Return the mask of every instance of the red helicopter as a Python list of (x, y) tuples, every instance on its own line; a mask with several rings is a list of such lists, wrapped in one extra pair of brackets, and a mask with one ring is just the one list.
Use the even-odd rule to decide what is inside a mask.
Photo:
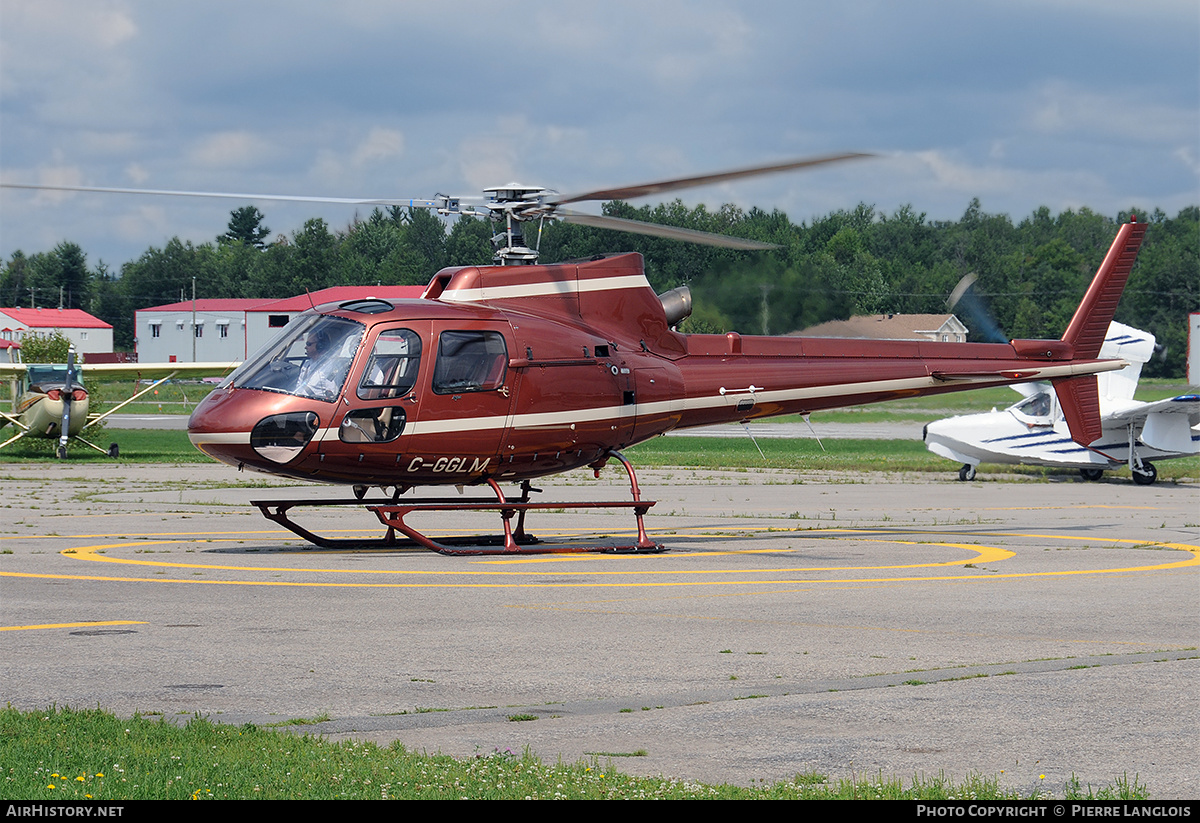
[[(1086, 446), (1101, 435), (1096, 373), (1124, 367), (1124, 361), (1096, 359), (1147, 227), (1134, 221), (1123, 225), (1062, 338), (997, 344), (680, 334), (673, 329), (692, 309), (686, 286), (657, 296), (646, 279), (638, 253), (540, 266), (522, 238), (521, 223), (554, 219), (739, 248), (770, 248), (769, 244), (565, 211), (561, 205), (586, 200), (622, 199), (754, 175), (863, 157), (845, 154), (563, 197), (544, 189), (514, 185), (490, 189), (483, 210), (504, 223), (494, 266), (453, 267), (438, 271), (418, 300), (368, 299), (318, 306), (300, 316), (197, 406), (189, 422), (189, 438), (202, 452), (233, 466), (301, 479), (351, 485), (357, 499), (254, 501), (264, 515), (322, 547), (364, 543), (318, 537), (288, 517), (295, 506), (366, 504), (388, 531), (370, 545), (395, 546), (405, 539), (446, 554), (582, 551), (662, 551), (664, 546), (648, 538), (642, 519), (654, 502), (642, 499), (634, 470), (620, 450), (671, 430), (1039, 380), (1053, 382), (1075, 442)], [(574, 547), (540, 543), (523, 529), (529, 509), (619, 507), (633, 509), (638, 539), (631, 545)], [(598, 471), (611, 459), (627, 470), (633, 499), (595, 503), (532, 502), (530, 480), (586, 466)], [(410, 513), (453, 510), (498, 511), (504, 532), (490, 547), (473, 538), (435, 541), (404, 521)], [(402, 498), (417, 486), (490, 486), (493, 498)], [(343, 201), (425, 206), (447, 213), (485, 213), (441, 195), (434, 201)], [(369, 487), (392, 488), (391, 498), (365, 500)], [(519, 494), (506, 497), (500, 484), (519, 483)]]

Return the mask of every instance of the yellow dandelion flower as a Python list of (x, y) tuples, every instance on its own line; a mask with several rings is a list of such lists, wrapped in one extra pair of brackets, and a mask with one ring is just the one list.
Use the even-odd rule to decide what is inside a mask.
[(54, 784), (48, 784), (47, 788), (51, 790), (55, 789), (56, 788)]
[(98, 771), (95, 776), (99, 778), (100, 778), (104, 777), (103, 773), (99, 773)]

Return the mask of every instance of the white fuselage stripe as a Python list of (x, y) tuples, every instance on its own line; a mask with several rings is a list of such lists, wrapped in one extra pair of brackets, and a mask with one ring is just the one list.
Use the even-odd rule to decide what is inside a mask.
[(472, 302), (545, 296), (558, 296), (575, 293), (606, 291), (634, 288), (651, 288), (644, 275), (628, 275), (624, 276), (578, 280), (562, 280), (549, 282), (448, 290), (442, 293), (438, 299), (448, 302)]
[[(423, 436), (507, 428), (522, 429), (619, 420), (663, 414), (672, 415), (688, 411), (736, 406), (738, 402), (751, 397), (756, 403), (797, 401), (808, 399), (921, 389), (948, 385), (947, 381), (929, 376), (844, 384), (750, 392), (745, 390), (688, 398), (647, 403), (510, 415), (499, 415), (448, 420), (413, 420), (406, 426), (403, 437)], [(1119, 366), (1120, 361), (1113, 361), (1116, 365), (1102, 364), (1107, 368), (1097, 369), (1097, 364), (1083, 365), (1041, 366), (1029, 365), (1028, 370), (1036, 372), (1030, 380), (1040, 380), (1094, 373)], [(193, 444), (248, 443), (250, 432), (190, 433)], [(336, 427), (323, 427), (313, 439), (334, 441), (338, 436)], [(954, 381), (954, 385), (994, 382), (998, 376), (979, 376)]]

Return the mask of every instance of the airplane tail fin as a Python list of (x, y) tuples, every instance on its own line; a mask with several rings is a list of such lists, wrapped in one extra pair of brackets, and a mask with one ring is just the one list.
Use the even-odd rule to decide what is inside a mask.
[(1074, 441), (1085, 447), (1100, 438), (1103, 432), (1099, 410), (1098, 381), (1096, 375), (1083, 375), (1073, 377), (1056, 379), (1052, 381), (1062, 411)]
[(1092, 359), (1098, 356), (1146, 231), (1147, 224), (1132, 222), (1136, 219), (1131, 217), (1131, 222), (1121, 226), (1115, 239), (1084, 297), (1061, 339), (1072, 347), (1072, 359)]
[[(1071, 358), (1081, 360), (1093, 359), (1099, 356), (1116, 309), (1148, 227), (1131, 217), (1131, 222), (1121, 226), (1113, 243), (1061, 339), (1061, 343), (1069, 347)], [(1052, 380), (1073, 441), (1085, 447), (1102, 436), (1102, 425), (1100, 420), (1098, 380), (1094, 374)]]

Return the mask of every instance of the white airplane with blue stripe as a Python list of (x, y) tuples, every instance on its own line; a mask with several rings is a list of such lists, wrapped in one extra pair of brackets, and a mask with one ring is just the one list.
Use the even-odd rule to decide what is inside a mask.
[(1078, 469), (1086, 480), (1099, 480), (1105, 471), (1128, 466), (1137, 485), (1151, 485), (1158, 476), (1152, 461), (1200, 454), (1200, 394), (1190, 394), (1148, 403), (1133, 400), (1142, 365), (1152, 357), (1156, 341), (1152, 335), (1113, 321), (1100, 352), (1100, 357), (1126, 359), (1128, 367), (1098, 376), (1102, 436), (1085, 447), (1073, 441), (1054, 390), (1047, 382), (1013, 386), (1026, 397), (1005, 410), (946, 418), (926, 425), (923, 438), (931, 452), (960, 463), (959, 479), (973, 480), (979, 463), (1024, 464)]

